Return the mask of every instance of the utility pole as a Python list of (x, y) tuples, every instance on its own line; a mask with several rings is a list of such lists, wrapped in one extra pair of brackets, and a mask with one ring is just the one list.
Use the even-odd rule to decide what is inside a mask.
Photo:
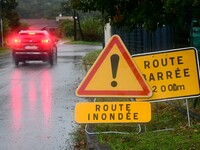
[(80, 21), (78, 13), (77, 14), (77, 19), (80, 32), (81, 40), (83, 40), (84, 39), (82, 29), (80, 23)]
[(77, 15), (75, 10), (74, 8), (74, 13), (73, 17), (74, 21), (74, 41), (78, 40), (77, 39), (77, 25), (76, 21), (77, 19)]
[(3, 40), (4, 42), (3, 35), (3, 26), (2, 13), (2, 0), (0, 0), (0, 25), (1, 31), (0, 29), (1, 33), (1, 47), (5, 46), (4, 45), (4, 43)]

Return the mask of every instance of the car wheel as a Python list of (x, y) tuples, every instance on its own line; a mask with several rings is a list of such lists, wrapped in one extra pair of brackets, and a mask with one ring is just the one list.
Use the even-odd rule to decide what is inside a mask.
[(53, 51), (49, 56), (49, 62), (51, 66), (52, 66), (57, 63), (57, 49), (55, 47)]
[(52, 67), (54, 63), (53, 60), (52, 55), (50, 55), (49, 58), (49, 62)]
[(15, 66), (18, 66), (19, 64), (19, 62), (17, 58), (14, 59)]
[(58, 63), (57, 62), (57, 49), (58, 48), (54, 47), (53, 54), (54, 64)]

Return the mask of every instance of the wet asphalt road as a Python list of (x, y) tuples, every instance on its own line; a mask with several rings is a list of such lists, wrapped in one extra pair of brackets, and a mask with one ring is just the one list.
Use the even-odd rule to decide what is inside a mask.
[(101, 49), (103, 46), (74, 45), (58, 44), (58, 64), (52, 67), (49, 64), (40, 62), (29, 62), (25, 64), (20, 64), (20, 66), (16, 68), (12, 62), (10, 55), (0, 58), (0, 133), (0, 150), (64, 150), (73, 149), (73, 144), (71, 140), (71, 134), (74, 130), (76, 126), (74, 119), (74, 108), (76, 103), (84, 100), (85, 99), (76, 97), (75, 90), (82, 78), (83, 73), (80, 66), (80, 60), (86, 53), (94, 50), (95, 49)]

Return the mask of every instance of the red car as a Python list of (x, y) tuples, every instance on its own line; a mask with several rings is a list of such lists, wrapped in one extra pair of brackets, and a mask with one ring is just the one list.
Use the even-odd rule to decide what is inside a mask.
[(56, 63), (57, 59), (57, 50), (56, 41), (47, 31), (43, 30), (23, 30), (25, 31), (20, 31), (13, 41), (12, 48), (13, 59), (14, 61), (16, 66), (18, 66), (20, 61), (21, 62), (22, 62), (34, 60), (40, 60), (44, 62), (48, 62), (52, 65)]

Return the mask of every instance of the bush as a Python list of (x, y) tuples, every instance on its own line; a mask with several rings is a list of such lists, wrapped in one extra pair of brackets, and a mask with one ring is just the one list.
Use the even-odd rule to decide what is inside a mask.
[(85, 72), (89, 72), (88, 71), (90, 68), (94, 63), (97, 58), (101, 52), (103, 50), (96, 50), (94, 51), (89, 53), (85, 55), (82, 59), (82, 64), (84, 67)]
[(83, 32), (84, 40), (89, 41), (101, 41), (102, 37), (103, 29), (103, 25), (100, 19), (94, 18), (87, 18), (81, 22), (81, 27)]
[[(94, 42), (98, 41), (98, 42), (102, 40), (103, 26), (101, 20), (96, 17), (88, 17), (80, 20), (80, 24), (83, 35), (83, 40), (88, 41)], [(59, 30), (64, 34), (61, 36), (68, 37), (73, 37), (74, 35), (74, 24), (73, 20), (64, 20), (60, 23), (59, 28)], [(80, 39), (80, 30), (77, 21), (77, 38)]]
[(93, 65), (93, 64), (99, 55), (101, 51), (102, 50), (96, 50), (92, 52), (86, 54), (82, 59), (84, 65)]
[(64, 34), (61, 36), (67, 37), (65, 36), (69, 37), (72, 37), (74, 34), (74, 30), (73, 21), (69, 20), (64, 20), (60, 23), (59, 28), (59, 30)]

